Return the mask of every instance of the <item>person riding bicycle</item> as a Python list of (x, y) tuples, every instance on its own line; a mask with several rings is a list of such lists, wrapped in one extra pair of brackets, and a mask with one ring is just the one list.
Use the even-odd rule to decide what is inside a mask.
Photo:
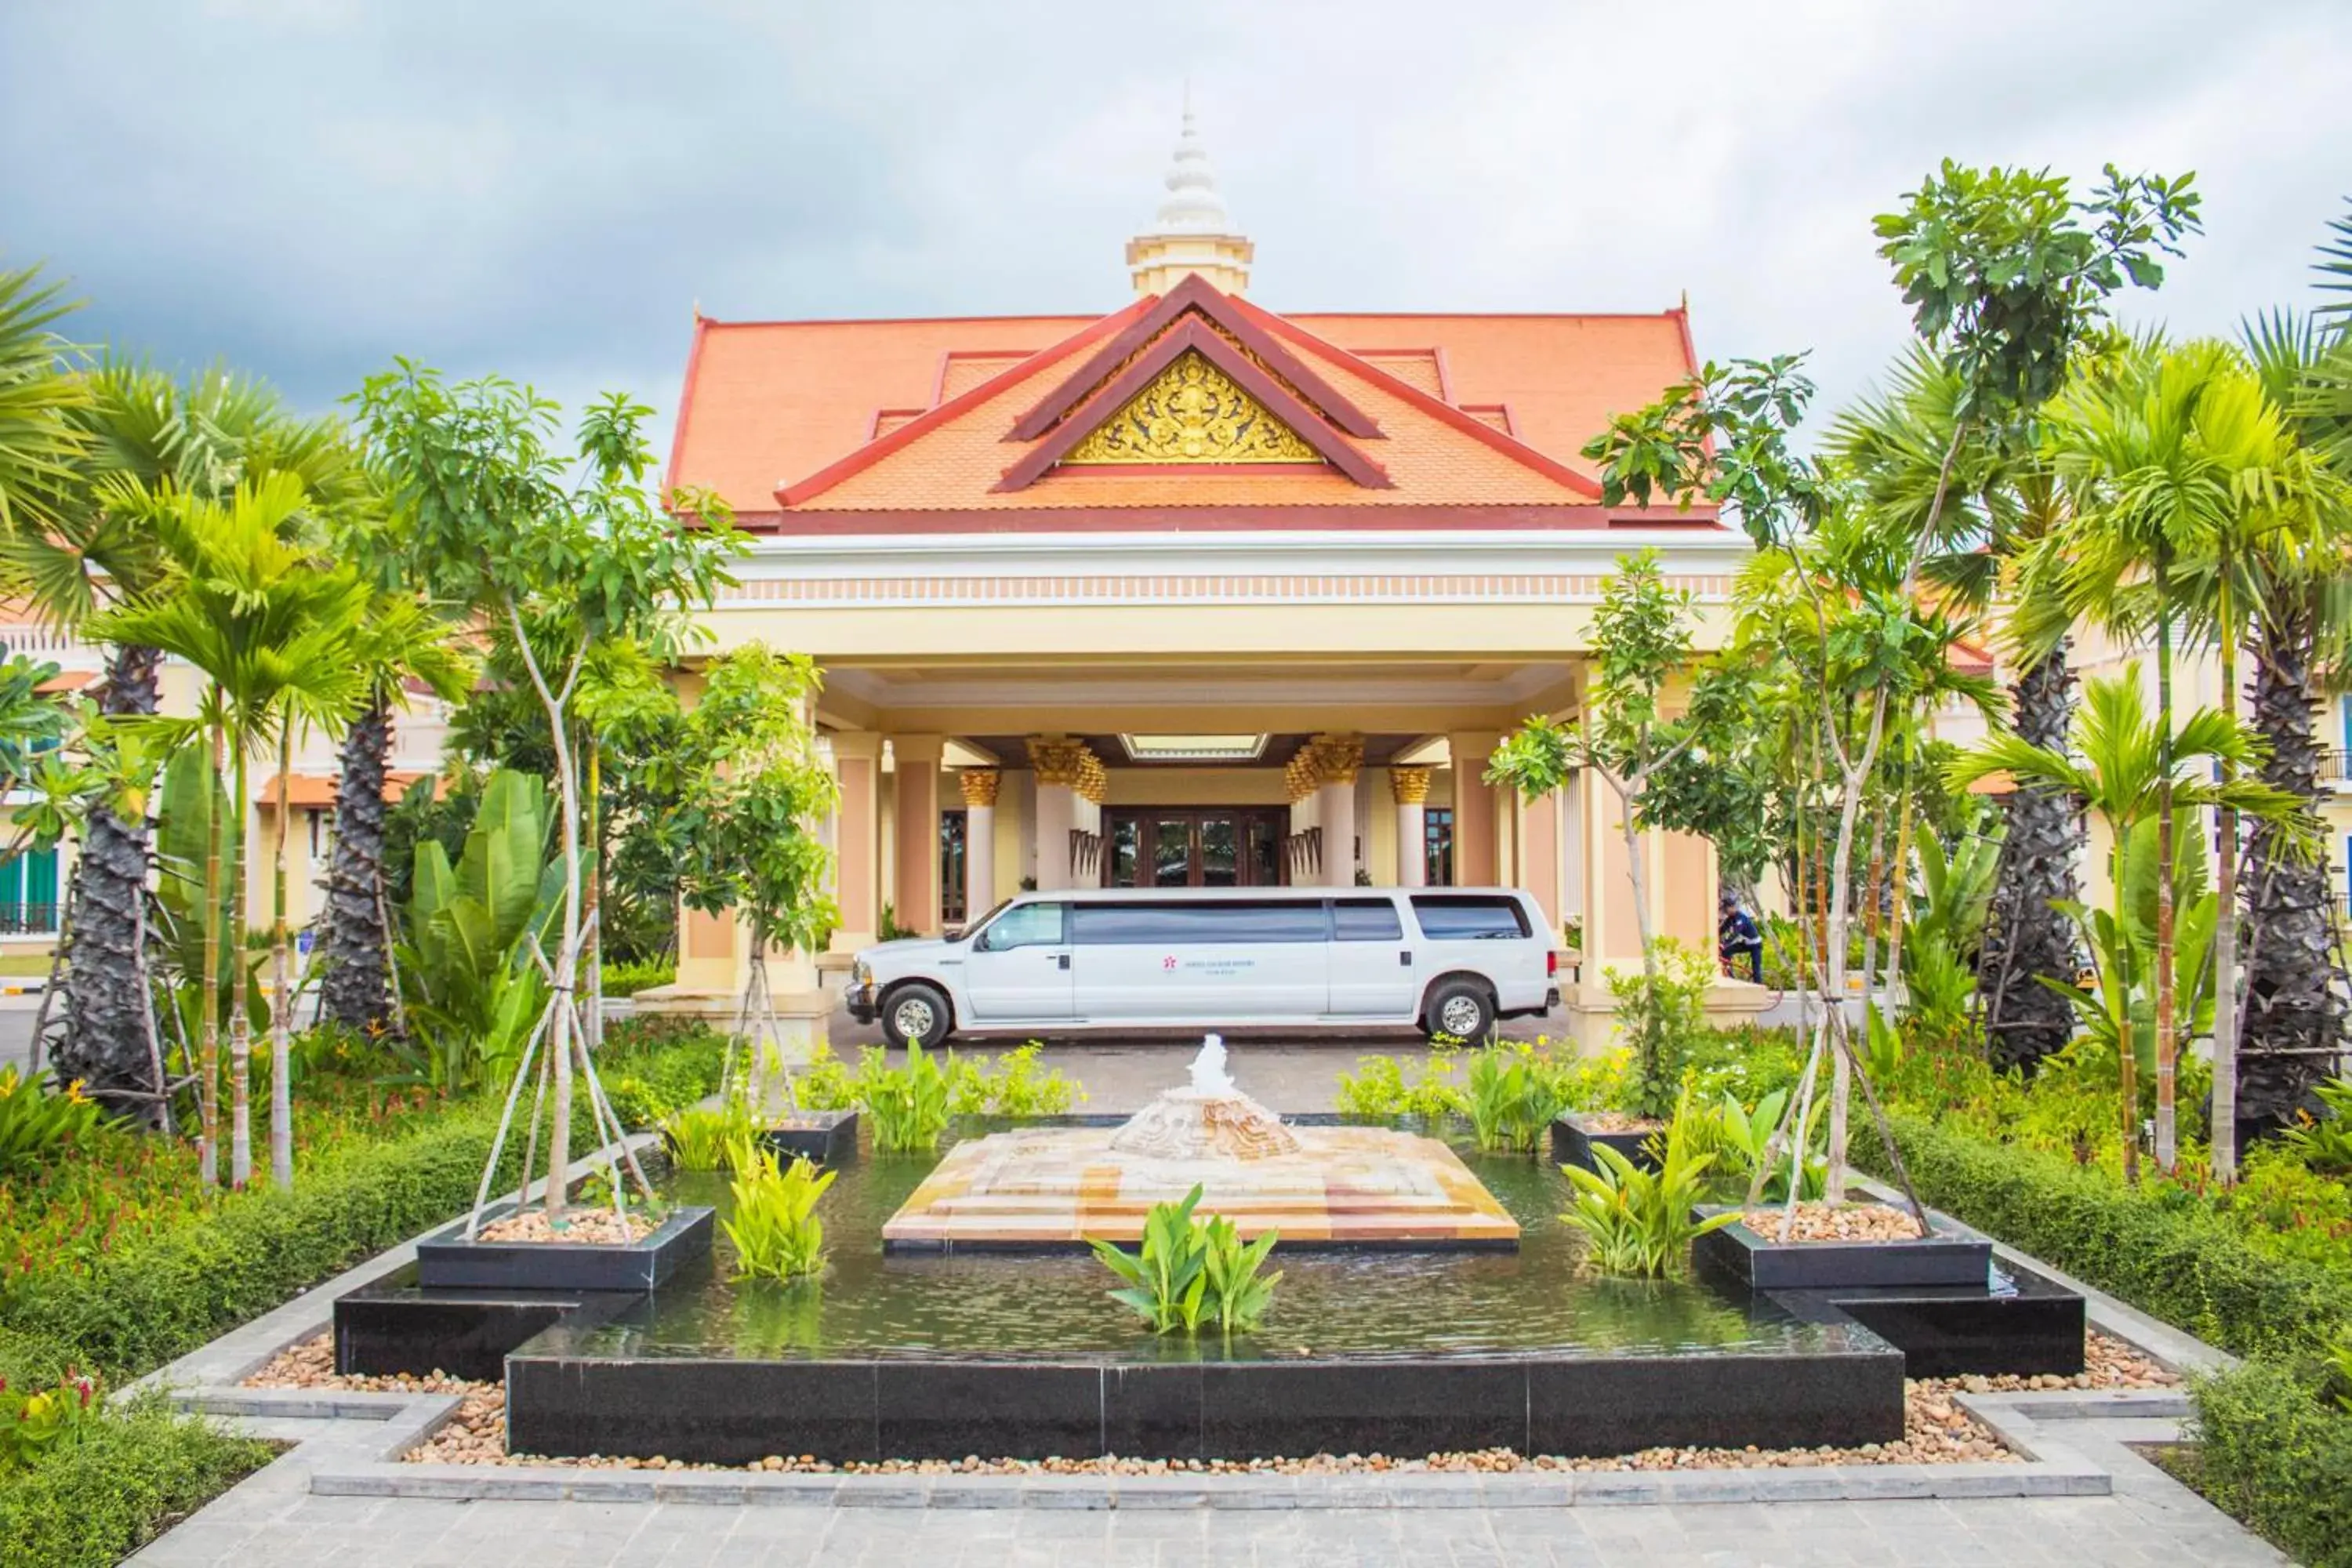
[(1763, 981), (1763, 942), (1756, 921), (1741, 907), (1735, 894), (1727, 890), (1720, 894), (1718, 909), (1718, 953), (1726, 973), (1738, 975), (1738, 961), (1742, 954), (1748, 958), (1748, 978), (1759, 984)]

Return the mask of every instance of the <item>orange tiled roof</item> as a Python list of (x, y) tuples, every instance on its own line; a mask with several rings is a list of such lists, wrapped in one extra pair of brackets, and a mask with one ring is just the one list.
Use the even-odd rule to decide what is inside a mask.
[[(289, 808), (326, 809), (337, 805), (339, 774), (297, 771), (287, 777)], [(397, 799), (416, 780), (427, 776), (419, 771), (393, 769), (386, 773), (386, 799)], [(279, 777), (273, 773), (263, 780), (253, 796), (257, 804), (266, 807), (275, 807)]]
[(1013, 421), (1153, 302), (1146, 299), (1109, 316), (756, 323), (698, 322), (670, 468), (671, 482), (713, 487), (741, 513), (775, 515), (786, 486), (793, 512), (1287, 506), (1591, 506), (1593, 468), (1579, 449), (1614, 413), (1641, 405), (1693, 369), (1685, 317), (1679, 310), (1643, 316), (1305, 315), (1279, 318), (1243, 301), (1242, 309), (1378, 423), (1385, 438), (1358, 441), (1355, 448), (1386, 471), (1394, 488), (1368, 490), (1336, 472), (1057, 469), (1023, 490), (992, 494), (991, 488), (1027, 447), (1003, 439)]

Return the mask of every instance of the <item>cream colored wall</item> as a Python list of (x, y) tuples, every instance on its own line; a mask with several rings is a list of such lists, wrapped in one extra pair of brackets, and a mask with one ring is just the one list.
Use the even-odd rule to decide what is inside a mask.
[(1274, 768), (1107, 768), (1107, 805), (1111, 807), (1150, 805), (1281, 805), (1288, 803), (1281, 771)]

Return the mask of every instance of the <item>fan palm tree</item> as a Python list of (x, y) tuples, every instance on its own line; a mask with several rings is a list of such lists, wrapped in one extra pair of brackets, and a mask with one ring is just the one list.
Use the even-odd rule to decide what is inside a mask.
[(38, 526), (53, 514), (59, 495), (68, 485), (83, 447), (82, 434), (66, 415), (87, 401), (87, 388), (62, 363), (63, 346), (51, 327), (76, 306), (61, 299), (62, 284), (42, 283), (37, 268), (0, 271), (0, 532)]
[(447, 702), (462, 700), (472, 680), (473, 666), (456, 645), (457, 626), (414, 594), (383, 587), (375, 593), (354, 647), (365, 677), (366, 699), (345, 733), (341, 747), (333, 852), (329, 869), (324, 910), (322, 1016), (358, 1029), (382, 1026), (393, 1018), (383, 849), (393, 713), (406, 703), (413, 681)]
[[(359, 498), (362, 475), (337, 424), (293, 420), (265, 384), (214, 369), (183, 381), (134, 361), (109, 358), (79, 375), (80, 398), (65, 412), (79, 453), (58, 501), (43, 516), (0, 537), (0, 570), (24, 587), (45, 619), (64, 629), (79, 627), (101, 611), (140, 605), (167, 579), (173, 567), (152, 531), (149, 501), (163, 492), (219, 500), (246, 479), (278, 471), (299, 477), (310, 508), (331, 512)], [(102, 1099), (107, 1089), (150, 1090), (149, 996), (140, 931), (151, 857), (147, 823), (92, 811), (73, 877), (61, 1068), (86, 1080)], [(134, 641), (110, 647), (99, 705), (109, 718), (155, 713), (160, 650)]]
[[(226, 765), (234, 779), (227, 799), (239, 805), (212, 823), (205, 879), (207, 909), (219, 910), (224, 880), (231, 890), (226, 936), (233, 960), (229, 1025), (232, 1100), (231, 1183), (243, 1187), (251, 1175), (249, 1088), (250, 1028), (246, 1007), (246, 843), (241, 823), (231, 830), (221, 817), (243, 817), (251, 754), (273, 739), (279, 744), (282, 779), (290, 731), (302, 725), (340, 728), (365, 694), (354, 646), (369, 605), (369, 591), (352, 567), (324, 565), (301, 537), (311, 500), (299, 478), (282, 471), (238, 487), (226, 500), (215, 500), (168, 487), (157, 493), (110, 494), (110, 504), (141, 513), (170, 567), (166, 579), (140, 604), (103, 613), (90, 623), (94, 636), (155, 648), (190, 662), (208, 678), (201, 721), (208, 735), (215, 780)], [(272, 1038), (273, 1171), (282, 1185), (291, 1182), (290, 1105), (285, 1021), (283, 873), (278, 888), (279, 991)], [(215, 1072), (219, 1051), (216, 993), (203, 986), (200, 1041), (207, 1083)], [(218, 922), (206, 935), (205, 973), (215, 973)], [(206, 1135), (207, 1152), (216, 1146), (216, 1110)]]
[[(2024, 575), (2070, 616), (2086, 616), (2127, 637), (2154, 633), (2158, 740), (2170, 744), (2175, 634), (2189, 611), (2183, 573), (2216, 557), (2247, 512), (2248, 491), (2271, 485), (2279, 437), (2277, 416), (2228, 344), (2198, 342), (2173, 348), (2152, 345), (2112, 374), (2081, 378), (2049, 406), (2052, 458), (2068, 492), (2071, 517), (2036, 548)], [(2168, 879), (2158, 879), (2155, 914), (2157, 1111), (2156, 1157), (2161, 1169), (2172, 1170), (2177, 1159), (2176, 1071), (2179, 1049), (2173, 978), (2174, 901)], [(2157, 862), (2172, 864), (2175, 820), (2170, 768), (2158, 780)]]
[[(2106, 826), (2112, 848), (2110, 929), (2119, 933), (2129, 927), (2128, 888), (2123, 859), (2136, 829), (2170, 808), (2228, 807), (2265, 823), (2289, 827), (2303, 803), (2264, 783), (2240, 779), (2225, 783), (2200, 774), (2200, 762), (2239, 770), (2260, 761), (2261, 743), (2243, 728), (2212, 710), (2198, 709), (2172, 734), (2161, 715), (2150, 720), (2136, 665), (2118, 677), (2088, 681), (2084, 703), (2074, 724), (2072, 754), (2004, 733), (1953, 761), (1946, 772), (1949, 784), (1959, 789), (1997, 771), (2044, 783), (2080, 801)], [(2118, 1053), (2125, 1174), (2137, 1180), (2138, 1088), (2126, 985), (2104, 983), (2115, 1039), (2126, 1044)], [(2156, 980), (2159, 999), (2171, 994), (2170, 976), (2160, 967)], [(2169, 968), (2169, 947), (2160, 949), (2155, 963)], [(2158, 1063), (2162, 1073), (2162, 1021), (2158, 1021)], [(2112, 965), (2116, 955), (2102, 952), (2099, 962)], [(2170, 867), (2172, 860), (2159, 852), (2158, 867)], [(2174, 879), (2158, 875), (2158, 889)]]

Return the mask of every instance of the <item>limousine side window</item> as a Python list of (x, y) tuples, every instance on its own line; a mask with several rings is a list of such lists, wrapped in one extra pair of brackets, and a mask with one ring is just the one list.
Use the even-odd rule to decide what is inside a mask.
[(1423, 934), (1432, 941), (1502, 940), (1525, 938), (1531, 933), (1519, 901), (1506, 897), (1467, 895), (1415, 895), (1410, 900)]
[(1072, 941), (1077, 945), (1154, 945), (1232, 943), (1324, 942), (1330, 935), (1322, 902), (1318, 900), (1153, 903), (1087, 902), (1074, 906)]
[(1067, 904), (1041, 902), (1018, 906), (1005, 912), (983, 930), (976, 945), (981, 952), (1001, 952), (1026, 946), (1057, 946), (1064, 943)]
[(1395, 942), (1402, 939), (1402, 923), (1393, 902), (1389, 900), (1365, 900), (1351, 899), (1336, 900), (1333, 910), (1336, 939), (1342, 942)]

